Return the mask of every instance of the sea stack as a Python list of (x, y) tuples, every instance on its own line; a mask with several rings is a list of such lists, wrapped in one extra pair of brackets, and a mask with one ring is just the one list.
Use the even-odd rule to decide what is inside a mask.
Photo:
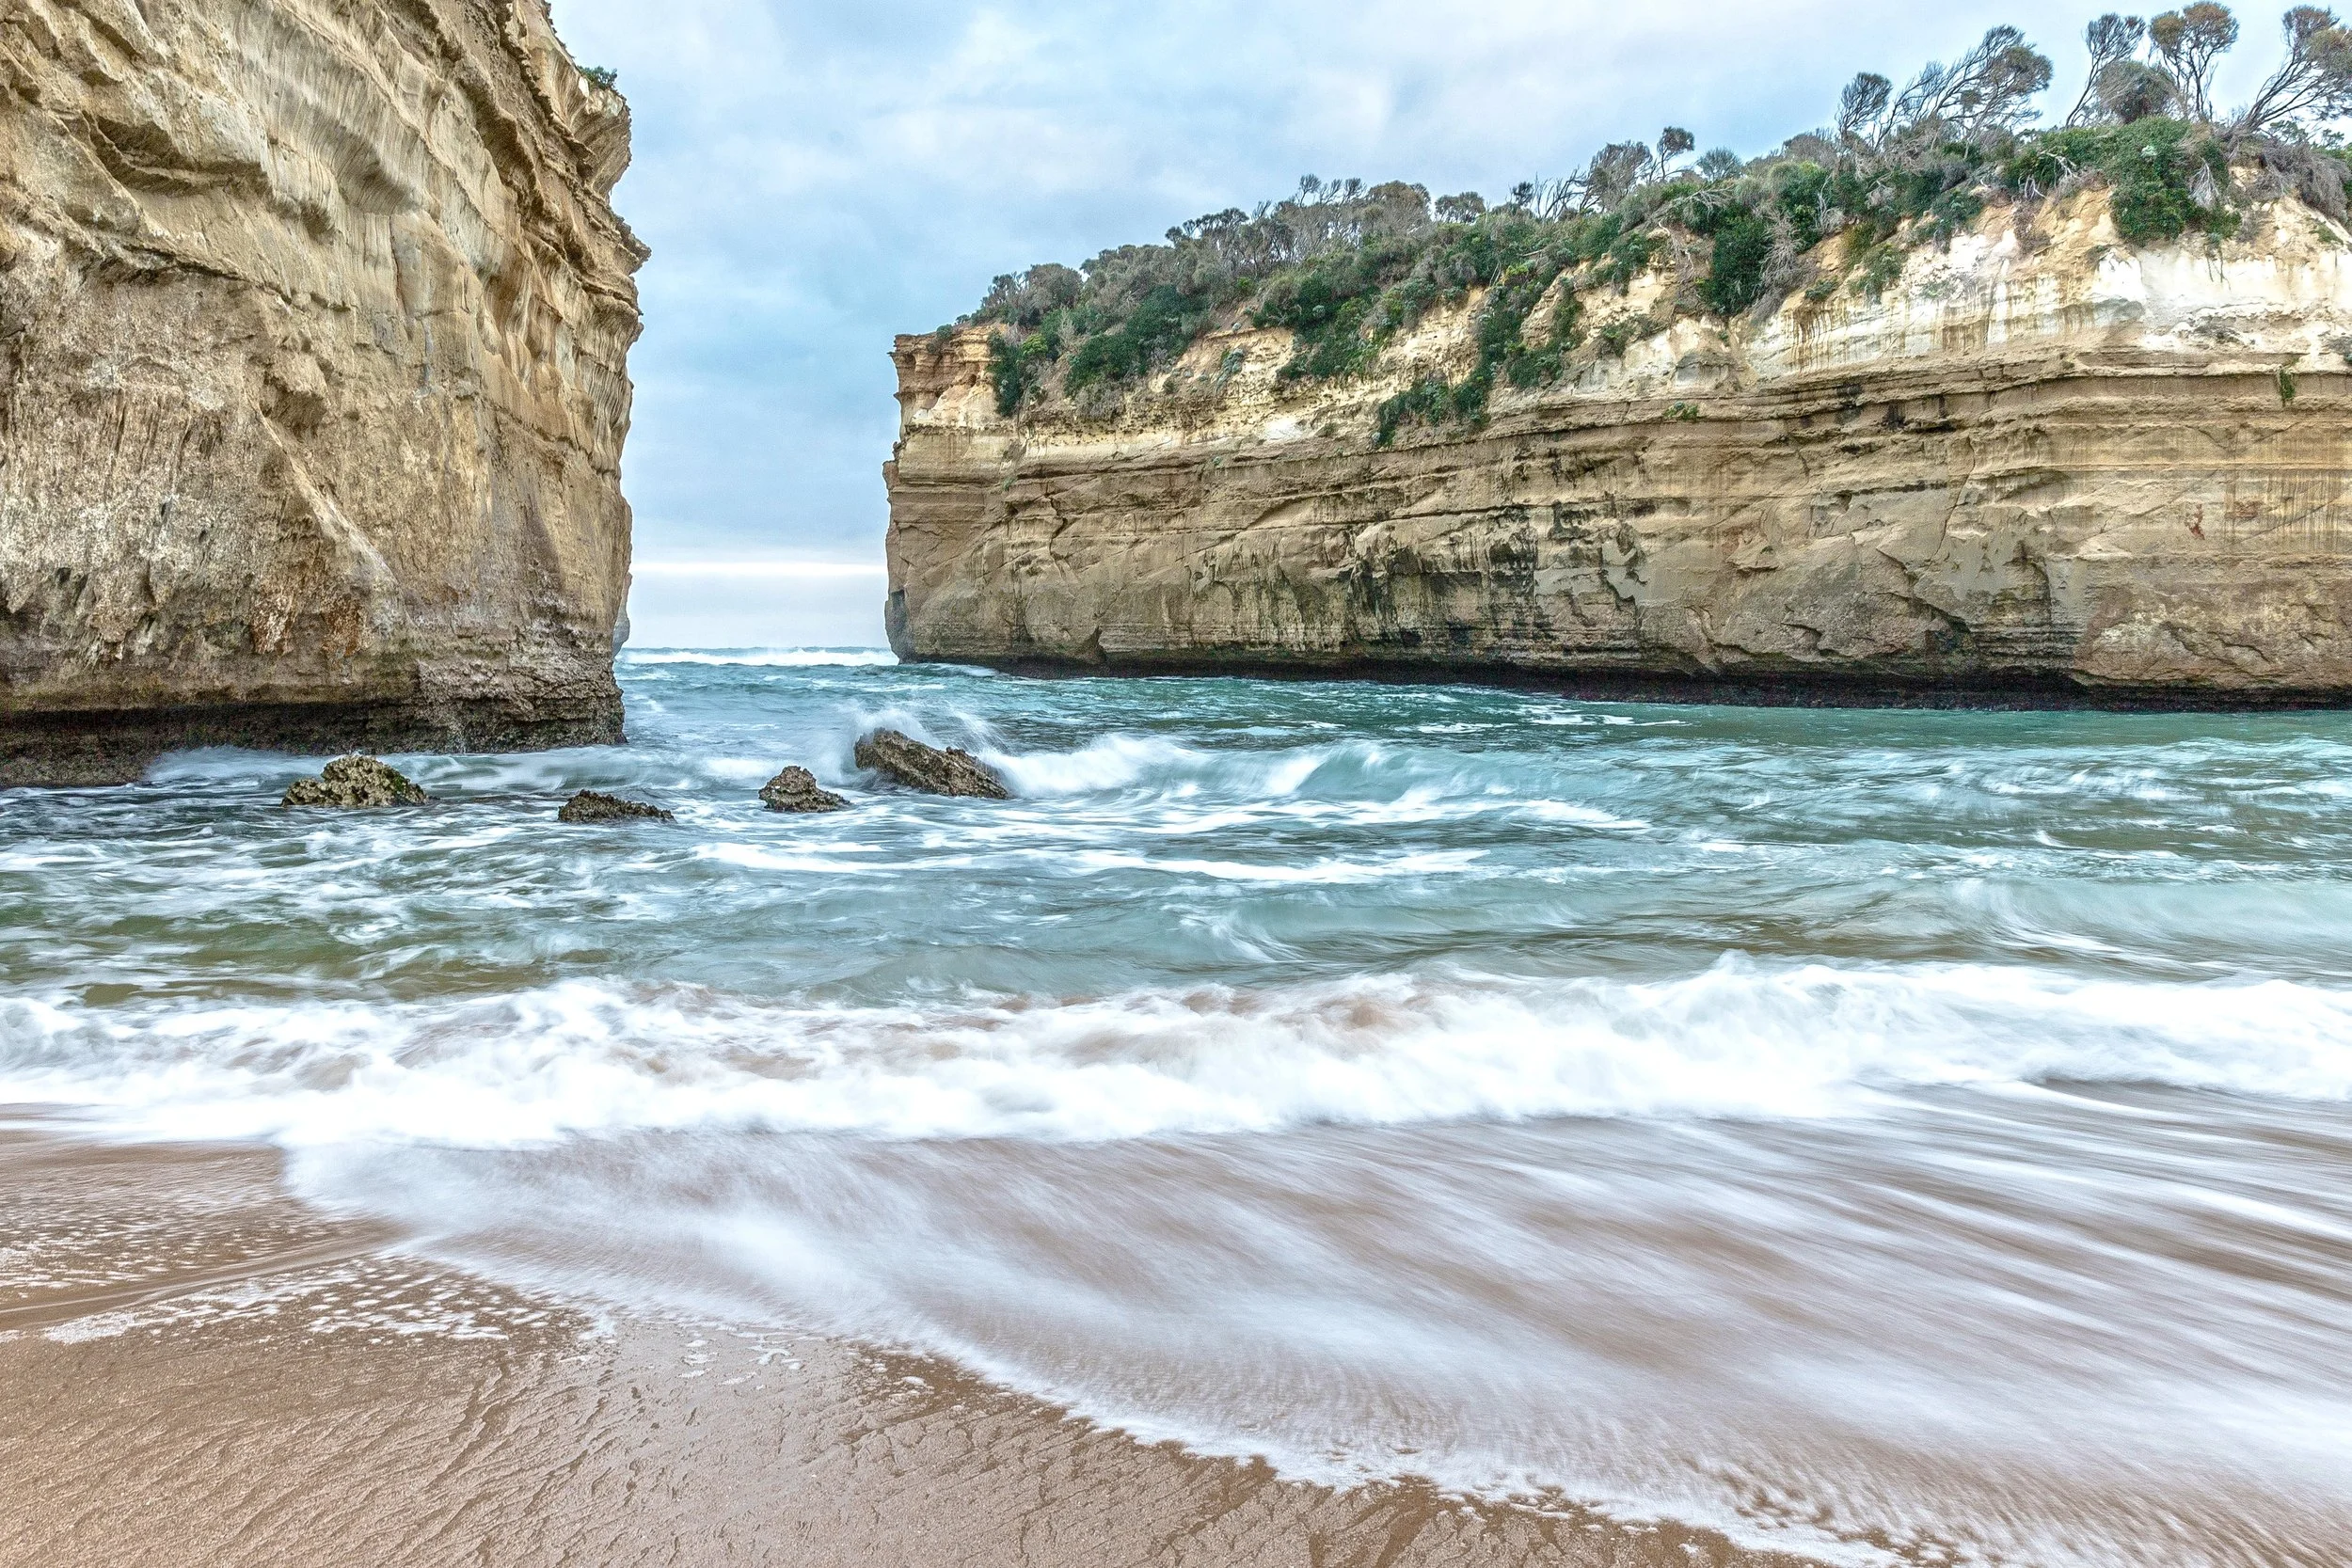
[[(1492, 678), (1604, 694), (1746, 700), (2249, 706), (2352, 701), (2352, 230), (2249, 168), (2226, 212), (2185, 194), (2169, 237), (2131, 237), (2152, 220), (2087, 175), (2046, 200), (2030, 190), (1979, 192), (1965, 220), (1904, 219), (1884, 244), (1841, 230), (1749, 277), (1661, 207), (1589, 260), (1570, 255), (1549, 283), (1406, 281), (1357, 302), (1361, 333), (1325, 330), (1281, 277), (1239, 305), (1213, 300), (1152, 341), (1087, 325), (1076, 271), (1039, 267), (963, 325), (897, 341), (900, 438), (889, 467), (889, 631), (900, 657), (1021, 669)], [(1432, 222), (1425, 191), (1381, 186), (1359, 204), (1450, 267), (1473, 221)], [(1709, 303), (1735, 283), (1740, 309)]]
[(167, 749), (220, 743), (302, 750), (503, 749), (617, 741), (623, 715), (612, 662), (628, 585), (630, 516), (618, 479), (631, 401), (625, 357), (640, 328), (633, 274), (647, 255), (607, 200), (628, 158), (628, 110), (616, 91), (583, 75), (552, 32), (544, 0), (424, 0), (395, 6), (305, 0), (22, 1), (0, 34), (0, 784), (121, 782)]

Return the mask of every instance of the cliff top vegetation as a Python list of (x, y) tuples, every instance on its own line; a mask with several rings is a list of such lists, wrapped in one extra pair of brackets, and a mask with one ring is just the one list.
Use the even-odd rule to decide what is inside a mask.
[[(1833, 120), (1752, 160), (1722, 148), (1700, 155), (1688, 130), (1607, 145), (1570, 178), (1524, 182), (1495, 204), (1471, 192), (1432, 198), (1422, 185), (1305, 179), (1289, 199), (1208, 214), (1169, 230), (1163, 244), (1119, 245), (1077, 268), (1048, 262), (999, 277), (965, 325), (995, 325), (991, 359), (999, 410), (1009, 417), (1041, 397), (1068, 399), (1081, 414), (1102, 415), (1217, 324), (1240, 321), (1294, 334), (1285, 380), (1324, 380), (1357, 374), (1433, 307), (1481, 296), (1475, 367), (1456, 380), (1424, 379), (1383, 407), (1382, 440), (1407, 423), (1482, 418), (1496, 385), (1547, 386), (1585, 341), (1583, 297), (1659, 268), (1674, 285), (1648, 318), (1619, 320), (1591, 337), (1595, 353), (1613, 354), (1683, 313), (1726, 318), (1776, 307), (1796, 290), (1823, 301), (1841, 289), (1874, 296), (1899, 275), (1906, 247), (1945, 241), (1995, 202), (2036, 207), (2090, 185), (2106, 186), (2117, 232), (2135, 245), (2234, 233), (2248, 204), (2292, 193), (2332, 218), (2345, 218), (2352, 160), (2336, 122), (2352, 113), (2352, 31), (2320, 7), (2296, 7), (2282, 16), (2283, 57), (2249, 103), (2224, 111), (2211, 101), (2215, 68), (2241, 30), (2227, 7), (2201, 0), (2152, 19), (2106, 13), (2086, 27), (2089, 71), (2061, 122), (2037, 126), (2055, 68), (2015, 27), (1995, 27), (1956, 60), (1928, 65), (1905, 84), (1865, 71), (1844, 88)], [(1548, 325), (1528, 329), (1546, 296), (1553, 298)]]

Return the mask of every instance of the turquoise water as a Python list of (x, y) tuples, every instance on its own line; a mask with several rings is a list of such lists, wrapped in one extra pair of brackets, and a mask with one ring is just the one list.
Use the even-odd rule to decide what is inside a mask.
[[(523, 756), (396, 759), (437, 798), (431, 807), (352, 816), (283, 812), (276, 796), (317, 762), (217, 752), (169, 759), (133, 789), (0, 794), (0, 1098), (129, 1136), (255, 1137), (284, 1145), (302, 1191), (405, 1223), (426, 1247), (535, 1283), (914, 1344), (1134, 1430), (1333, 1479), (1411, 1472), (1486, 1493), (1540, 1490), (1856, 1560), (2283, 1564), (2352, 1558), (2352, 716), (1892, 713), (1598, 705), (1493, 690), (1193, 680), (1040, 683), (838, 654), (626, 655), (632, 747)], [(882, 723), (978, 752), (1013, 784), (1013, 802), (942, 801), (887, 791), (850, 764), (854, 737)], [(671, 807), (675, 826), (560, 829), (552, 810), (575, 787), (615, 788)], [(766, 814), (756, 787), (793, 761), (854, 800), (827, 818)]]

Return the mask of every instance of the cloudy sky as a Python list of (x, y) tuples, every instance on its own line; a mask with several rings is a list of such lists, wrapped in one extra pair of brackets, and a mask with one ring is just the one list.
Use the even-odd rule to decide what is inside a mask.
[[(885, 503), (879, 472), (896, 430), (889, 347), (894, 333), (930, 330), (972, 308), (993, 276), (1047, 259), (1077, 262), (1112, 245), (1152, 239), (1184, 217), (1287, 194), (1304, 172), (1498, 194), (1522, 179), (1568, 173), (1602, 143), (1685, 124), (1701, 142), (1754, 155), (1828, 118), (1839, 87), (1860, 69), (1903, 77), (1927, 59), (1951, 56), (1997, 22), (2021, 25), (2057, 64), (2058, 114), (2072, 103), (2084, 65), (2079, 33), (2095, 6), (1758, 0), (1738, 6), (1587, 0), (1041, 0), (1014, 6), (936, 0), (552, 0), (558, 25), (580, 63), (615, 69), (635, 113), (636, 161), (615, 201), (655, 253), (641, 277), (646, 332), (631, 362), (639, 392), (625, 476), (637, 514), (637, 644), (879, 643)], [(2276, 53), (2273, 24), (2251, 12), (2222, 97), (2241, 97)]]

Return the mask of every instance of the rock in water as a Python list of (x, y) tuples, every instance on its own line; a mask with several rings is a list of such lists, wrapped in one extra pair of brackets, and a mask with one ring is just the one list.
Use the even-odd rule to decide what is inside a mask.
[(365, 808), (426, 803), (431, 798), (405, 776), (374, 757), (361, 755), (347, 755), (328, 764), (320, 778), (298, 781), (288, 789), (280, 803), (288, 807), (308, 806), (343, 808)]
[(942, 751), (917, 742), (896, 730), (882, 729), (869, 735), (858, 742), (852, 755), (857, 766), (879, 772), (913, 789), (944, 796), (1010, 800), (1011, 792), (993, 771), (961, 749), (951, 748)]
[(781, 813), (825, 813), (844, 810), (848, 804), (845, 799), (821, 788), (809, 769), (792, 765), (784, 768), (759, 791), (759, 798), (771, 811)]
[(558, 812), (557, 820), (569, 824), (590, 824), (633, 820), (675, 821), (674, 813), (649, 804), (594, 791), (583, 790), (575, 794)]

